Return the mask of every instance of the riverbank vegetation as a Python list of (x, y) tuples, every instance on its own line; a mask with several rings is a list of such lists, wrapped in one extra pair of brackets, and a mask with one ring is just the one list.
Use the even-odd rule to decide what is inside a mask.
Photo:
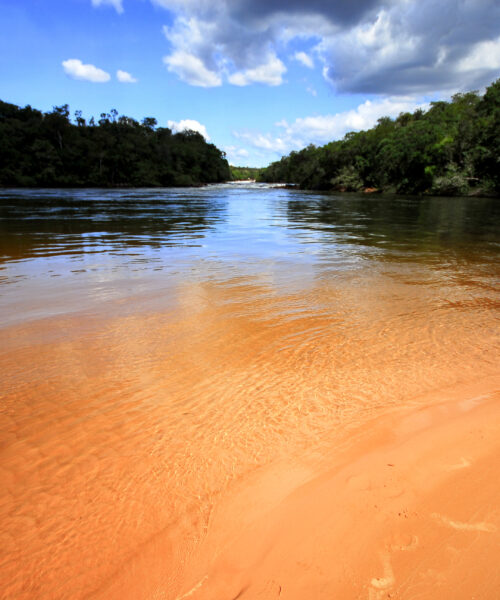
[(74, 122), (71, 122), (68, 105), (57, 107), (46, 114), (29, 106), (23, 108), (0, 101), (0, 186), (89, 187), (113, 187), (188, 186), (225, 181), (231, 177), (225, 154), (212, 144), (207, 143), (201, 134), (193, 131), (174, 133), (168, 128), (157, 127), (157, 120), (147, 117), (140, 122), (129, 117), (119, 116), (116, 110), (102, 114), (97, 122), (92, 118), (87, 122), (79, 111), (75, 111)]
[(260, 174), (263, 169), (259, 168), (247, 167), (234, 166), (230, 165), (231, 174), (231, 178), (233, 181), (237, 181), (256, 180), (260, 178)]
[(388, 191), (413, 194), (429, 193), (435, 195), (500, 194), (500, 79), (487, 88), (484, 96), (471, 92), (454, 95), (450, 102), (440, 101), (431, 103), (429, 110), (401, 114), (395, 119), (385, 117), (378, 120), (378, 124), (370, 130), (348, 133), (344, 138), (321, 147), (310, 146), (298, 152), (293, 152), (262, 170), (260, 181), (293, 183), (304, 189), (354, 191)]

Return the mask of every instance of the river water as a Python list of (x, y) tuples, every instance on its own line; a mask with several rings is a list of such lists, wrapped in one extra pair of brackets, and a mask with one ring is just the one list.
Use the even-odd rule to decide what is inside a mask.
[(499, 348), (500, 202), (490, 198), (422, 198), (316, 194), (258, 184), (227, 184), (187, 190), (0, 190), (0, 370), (2, 379), (0, 413), (0, 597), (12, 599), (55, 598), (181, 598), (183, 570), (208, 531), (213, 508), (243, 478), (281, 461), (297, 470), (322, 460), (345, 432), (383, 412), (420, 403), (428, 394), (498, 376)]

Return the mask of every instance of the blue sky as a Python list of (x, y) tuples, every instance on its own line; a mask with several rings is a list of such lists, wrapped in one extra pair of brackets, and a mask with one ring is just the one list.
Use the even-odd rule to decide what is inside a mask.
[(393, 116), (460, 91), (480, 89), (500, 76), (500, 3), (496, 0), (423, 0), (265, 0), (3, 0), (0, 9), (0, 99), (23, 106), (28, 104), (45, 111), (67, 102), (72, 112), (80, 108), (86, 118), (116, 108), (119, 113), (139, 119), (149, 116), (176, 130), (186, 127), (196, 128), (227, 153), (231, 164), (261, 166), (309, 143), (322, 144), (342, 137), (348, 131), (371, 127), (381, 115)]

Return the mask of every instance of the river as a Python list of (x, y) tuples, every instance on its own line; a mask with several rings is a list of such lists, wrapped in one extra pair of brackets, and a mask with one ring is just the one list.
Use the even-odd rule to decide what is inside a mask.
[[(74, 190), (0, 190), (0, 371), (2, 375), (0, 414), (0, 513), (2, 536), (0, 551), (1, 599), (153, 598), (196, 598), (206, 579), (186, 576), (210, 532), (217, 507), (245, 482), (276, 469), (280, 483), (273, 502), (323, 470), (325, 460), (365, 423), (400, 409), (425, 405), (440, 392), (484, 383), (485, 395), (496, 389), (499, 373), (499, 307), (500, 205), (496, 199), (391, 197), (310, 193), (258, 184), (226, 184), (194, 189)], [(245, 519), (228, 529), (236, 534)], [(211, 598), (232, 598), (214, 591)]]

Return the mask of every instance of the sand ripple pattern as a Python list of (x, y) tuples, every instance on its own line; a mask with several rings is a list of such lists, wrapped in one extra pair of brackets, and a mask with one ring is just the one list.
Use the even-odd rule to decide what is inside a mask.
[[(442, 255), (433, 253), (423, 261), (398, 260), (382, 251), (382, 237), (374, 247), (359, 243), (355, 251), (326, 244), (335, 227), (324, 226), (315, 247), (307, 226), (297, 220), (294, 243), (281, 239), (283, 212), (268, 213), (259, 235), (277, 238), (275, 249), (284, 245), (284, 256), (260, 255), (254, 246), (247, 253), (239, 246), (239, 261), (230, 260), (207, 231), (223, 214), (230, 224), (235, 207), (221, 200), (216, 206), (218, 216), (200, 224), (193, 216), (185, 245), (203, 228), (206, 249), (181, 248), (166, 254), (151, 246), (150, 260), (139, 239), (138, 256), (116, 257), (117, 245), (111, 240), (84, 273), (64, 272), (59, 283), (49, 285), (51, 273), (30, 274), (31, 258), (25, 264), (6, 261), (10, 285), (2, 288), (6, 324), (0, 331), (1, 402), (0, 407), (0, 520), (3, 528), (0, 549), (0, 598), (7, 600), (102, 598), (118, 597), (117, 590), (108, 586), (125, 571), (160, 573), (161, 593), (143, 575), (140, 598), (176, 598), (183, 565), (206, 534), (216, 500), (245, 475), (283, 458), (325, 457), (339, 433), (384, 411), (418, 402), (427, 393), (498, 374), (499, 336), (498, 295), (493, 282), (499, 270), (491, 261), (446, 264)], [(288, 202), (290, 224), (301, 214), (298, 207)], [(246, 223), (237, 233), (249, 239), (253, 228)], [(376, 594), (385, 589), (381, 578), (373, 584)], [(32, 258), (42, 252), (38, 245), (29, 251)], [(12, 280), (18, 270), (28, 279)], [(234, 241), (227, 226), (228, 245)], [(185, 540), (180, 548), (171, 539)], [(51, 308), (42, 314), (42, 303)]]

